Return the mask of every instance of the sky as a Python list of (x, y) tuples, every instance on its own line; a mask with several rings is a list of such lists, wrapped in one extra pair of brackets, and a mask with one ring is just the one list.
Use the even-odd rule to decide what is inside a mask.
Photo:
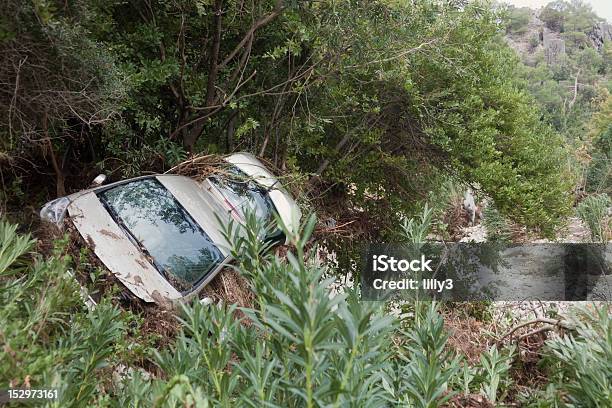
[[(584, 0), (584, 2), (590, 4), (598, 16), (605, 18), (612, 23), (612, 0)], [(501, 0), (504, 2), (512, 4), (519, 7), (526, 6), (536, 9), (541, 7), (547, 4), (553, 0)]]

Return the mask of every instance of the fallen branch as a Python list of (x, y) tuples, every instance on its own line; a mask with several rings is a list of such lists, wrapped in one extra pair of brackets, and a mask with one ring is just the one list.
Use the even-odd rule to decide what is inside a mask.
[(557, 328), (559, 326), (551, 325), (545, 325), (543, 326), (538, 328), (519, 336), (519, 340), (525, 339), (530, 337), (536, 334), (544, 332), (551, 331)]
[(517, 325), (510, 330), (499, 338), (497, 342), (499, 344), (506, 338), (511, 336), (518, 330), (524, 327), (529, 326), (535, 324), (542, 323), (546, 324), (546, 325), (519, 336), (519, 340), (541, 332), (553, 330), (557, 328), (562, 328), (568, 330), (573, 330), (574, 328), (572, 325), (563, 320), (559, 319), (553, 319), (541, 317), (541, 318), (534, 319)]
[(347, 222), (337, 226), (332, 227), (318, 228), (316, 231), (319, 233), (330, 233), (332, 234), (341, 232), (346, 231), (342, 228), (344, 227), (351, 224), (355, 222), (355, 219), (351, 221)]

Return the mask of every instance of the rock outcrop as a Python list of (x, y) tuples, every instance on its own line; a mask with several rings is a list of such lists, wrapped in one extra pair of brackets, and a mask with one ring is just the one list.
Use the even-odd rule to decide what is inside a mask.
[[(507, 40), (510, 46), (516, 50), (522, 56), (525, 63), (529, 65), (535, 62), (533, 55), (539, 50), (543, 51), (547, 64), (552, 65), (556, 65), (562, 63), (566, 54), (566, 42), (562, 33), (555, 30), (551, 30), (540, 18), (541, 10), (532, 10), (530, 18), (525, 30), (519, 33), (507, 35)], [(601, 22), (594, 25), (590, 31), (586, 33), (588, 40), (593, 48), (602, 53), (605, 42), (612, 42), (612, 25), (606, 22)]]
[(545, 27), (543, 27), (542, 36), (542, 43), (544, 50), (544, 54), (548, 65), (557, 65), (562, 61), (565, 56), (566, 52), (565, 41), (556, 33), (551, 31)]
[(592, 31), (588, 35), (588, 36), (594, 47), (601, 51), (606, 41), (612, 41), (612, 26), (606, 22), (601, 22), (593, 27)]

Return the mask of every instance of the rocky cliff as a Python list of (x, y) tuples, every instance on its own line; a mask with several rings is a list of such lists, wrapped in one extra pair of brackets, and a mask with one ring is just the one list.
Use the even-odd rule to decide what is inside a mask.
[[(530, 10), (529, 21), (526, 28), (517, 33), (509, 33), (506, 37), (507, 41), (523, 58), (525, 63), (530, 65), (535, 62), (535, 54), (539, 51), (543, 51), (546, 62), (550, 65), (558, 64), (563, 60), (566, 54), (566, 41), (563, 34), (558, 31), (550, 29), (540, 18), (541, 10)], [(592, 47), (602, 53), (605, 42), (612, 41), (612, 25), (606, 22), (601, 22), (594, 25), (591, 30), (585, 33), (588, 42), (587, 47)]]
[(601, 51), (605, 42), (608, 41), (612, 41), (612, 25), (606, 22), (601, 22), (593, 27), (592, 31), (588, 35), (589, 39), (592, 43), (594, 47)]

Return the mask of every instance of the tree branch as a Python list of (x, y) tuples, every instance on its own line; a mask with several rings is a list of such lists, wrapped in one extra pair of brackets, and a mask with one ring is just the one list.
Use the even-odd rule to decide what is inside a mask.
[(255, 22), (246, 33), (238, 44), (223, 61), (219, 66), (219, 69), (221, 69), (227, 65), (238, 53), (251, 39), (256, 31), (261, 28), (268, 24), (281, 14), (285, 8), (282, 0), (277, 0), (274, 8), (272, 12), (268, 15), (264, 16)]
[(553, 319), (541, 317), (517, 325), (500, 337), (497, 343), (501, 343), (504, 339), (511, 336), (518, 330), (524, 327), (535, 324), (540, 323), (545, 323), (545, 326), (534, 330), (530, 332), (525, 335), (520, 336), (521, 339), (529, 336), (529, 335), (538, 333), (544, 331), (551, 330), (557, 327), (563, 328), (568, 330), (572, 330), (574, 328), (566, 322), (560, 319)]
[(214, 104), (215, 94), (215, 84), (218, 74), (219, 67), (218, 62), (222, 30), (222, 0), (216, 0), (215, 3), (214, 32), (213, 42), (211, 48), (211, 55), (208, 79), (207, 81), (206, 104), (208, 106)]
[(573, 97), (569, 104), (568, 109), (571, 110), (577, 99), (578, 87), (578, 80), (580, 73), (580, 68), (576, 74), (573, 89)]
[(171, 133), (170, 139), (174, 139), (181, 130), (187, 127), (200, 123), (213, 115), (217, 113), (224, 108), (227, 104), (234, 96), (237, 91), (247, 82), (254, 77), (257, 71), (253, 71), (244, 81), (240, 82), (232, 92), (222, 103), (215, 105), (207, 107), (210, 111), (203, 115), (196, 117), (192, 119), (188, 122), (181, 125)]

